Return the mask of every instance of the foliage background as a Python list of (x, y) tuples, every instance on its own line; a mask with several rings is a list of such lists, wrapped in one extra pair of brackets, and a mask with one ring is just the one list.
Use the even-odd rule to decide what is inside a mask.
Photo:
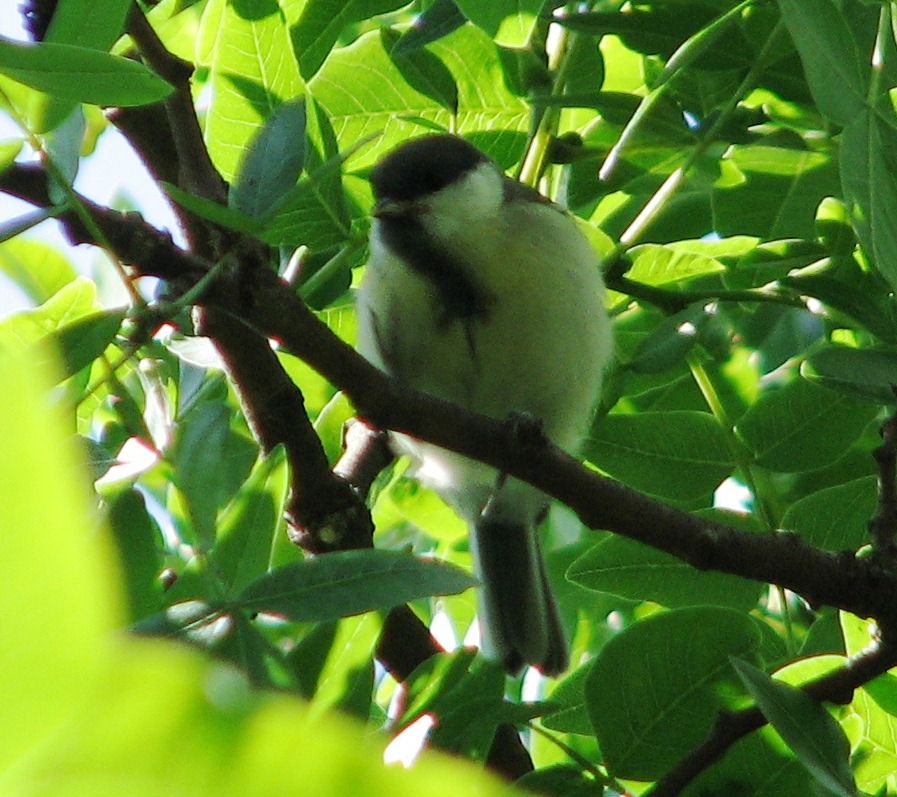
[[(465, 639), (474, 611), (464, 529), (443, 505), (403, 476), (403, 464), (378, 478), (373, 506), (377, 550), (330, 554), (308, 562), (287, 539), (283, 517), (290, 477), (283, 448), (262, 455), (215, 349), (193, 333), (189, 307), (202, 293), (150, 280), (145, 262), (130, 270), (112, 244), (94, 275), (77, 275), (67, 255), (26, 234), (39, 219), (90, 210), (70, 189), (80, 161), (112, 127), (96, 105), (137, 108), (171, 98), (125, 0), (63, 0), (40, 47), (0, 41), (0, 90), (21, 137), (3, 144), (0, 189), (22, 196), (20, 164), (40, 151), (51, 185), (42, 209), (3, 224), (0, 268), (35, 305), (0, 322), (2, 409), (3, 646), (0, 667), (11, 696), (0, 713), (4, 794), (159, 793), (217, 794), (498, 792), (503, 786), (433, 756), (406, 773), (378, 764), (385, 741), (422, 716), (437, 717), (430, 744), (482, 762), (500, 725), (523, 725), (534, 770), (520, 784), (547, 794), (664, 793), (664, 778), (712, 732), (721, 713), (757, 703), (772, 725), (744, 737), (718, 762), (701, 758), (686, 794), (887, 794), (896, 790), (895, 676), (885, 672), (827, 710), (788, 686), (845, 667), (877, 637), (864, 620), (789, 592), (734, 573), (699, 572), (671, 555), (615, 534), (587, 530), (569, 510), (554, 509), (545, 531), (577, 665), (560, 683), (508, 679), (466, 650), (436, 656), (408, 679), (403, 699), (374, 657), (383, 611), (406, 602), (447, 641)], [(165, 48), (196, 66), (189, 83), (212, 165), (230, 185), (225, 207), (156, 157), (154, 173), (181, 212), (267, 246), (266, 257), (336, 334), (353, 340), (352, 289), (365, 259), (370, 165), (397, 143), (431, 129), (452, 129), (571, 210), (604, 260), (618, 358), (585, 452), (592, 467), (666, 504), (756, 534), (788, 529), (820, 549), (887, 557), (887, 531), (872, 551), (867, 525), (879, 507), (873, 451), (897, 375), (895, 133), (897, 51), (893, 3), (840, 0), (600, 2), (572, 8), (550, 28), (551, 3), (280, 0), (164, 2), (142, 9)], [(339, 456), (342, 425), (354, 412), (344, 393), (298, 358), (278, 352), (332, 463)], [(133, 291), (128, 308), (108, 306), (106, 286), (119, 278)], [(150, 137), (180, 145), (179, 132), (155, 117)], [(407, 556), (407, 548), (456, 566)]]

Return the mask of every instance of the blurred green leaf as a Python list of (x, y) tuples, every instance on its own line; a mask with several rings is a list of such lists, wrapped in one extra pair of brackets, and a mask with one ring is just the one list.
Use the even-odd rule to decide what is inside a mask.
[(96, 312), (97, 308), (96, 289), (95, 284), (83, 277), (78, 277), (66, 283), (37, 308), (14, 313), (0, 320), (0, 344), (12, 348), (26, 347), (30, 344), (52, 335), (58, 330)]
[(44, 302), (65, 285), (73, 280), (77, 274), (71, 264), (62, 253), (48, 244), (39, 241), (22, 238), (14, 238), (0, 243), (0, 272), (11, 280), (36, 304)]
[(0, 436), (11, 455), (0, 457), (0, 526), (3, 530), (4, 552), (0, 566), (0, 612), (10, 620), (0, 629), (0, 673), (8, 691), (0, 705), (0, 771), (29, 757), (29, 751), (54, 737), (66, 721), (83, 715), (85, 702), (99, 685), (110, 651), (109, 634), (120, 619), (121, 605), (111, 547), (104, 536), (97, 534), (87, 491), (85, 471), (59, 404), (47, 398), (57, 374), (35, 357), (0, 347), (0, 382), (4, 387), (4, 399), (0, 404)]

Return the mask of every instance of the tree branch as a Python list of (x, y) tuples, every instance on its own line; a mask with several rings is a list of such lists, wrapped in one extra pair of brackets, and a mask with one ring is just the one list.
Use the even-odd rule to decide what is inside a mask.
[(193, 65), (175, 56), (166, 49), (139, 7), (135, 2), (128, 18), (128, 32), (137, 45), (143, 59), (149, 66), (176, 89), (164, 102), (169, 122), (167, 129), (173, 140), (178, 157), (178, 185), (186, 191), (223, 204), (226, 200), (227, 192), (226, 185), (212, 164), (196, 114), (190, 81), (193, 71)]
[[(758, 707), (737, 712), (721, 714), (715, 726), (707, 738), (648, 791), (645, 797), (676, 797), (702, 772), (722, 758), (729, 748), (746, 735), (760, 728), (768, 722)], [(897, 648), (893, 645), (883, 641), (860, 654), (840, 669), (812, 681), (802, 687), (803, 691), (818, 701), (845, 705), (851, 701), (855, 690), (897, 665)]]
[(897, 558), (897, 542), (894, 537), (897, 533), (897, 411), (884, 422), (881, 428), (882, 444), (872, 452), (878, 467), (878, 503), (876, 511), (868, 526), (873, 543), (876, 560), (885, 567), (894, 563)]
[[(530, 483), (575, 510), (587, 527), (612, 531), (667, 552), (701, 570), (715, 570), (782, 586), (804, 597), (812, 605), (830, 605), (863, 617), (874, 617), (885, 632), (897, 626), (897, 575), (869, 558), (857, 559), (852, 552), (831, 553), (811, 546), (794, 532), (750, 533), (695, 516), (666, 505), (588, 469), (546, 441), (536, 445), (515, 435), (513, 426), (468, 411), (444, 401), (414, 391), (389, 379), (330, 331), (281, 279), (265, 268), (242, 273), (238, 291), (224, 287), (224, 279), (199, 304), (216, 307), (242, 319), (261, 334), (280, 343), (346, 393), (361, 415), (377, 427), (405, 432), (486, 463)], [(169, 239), (132, 214), (127, 216), (88, 205), (125, 262), (134, 263), (139, 273), (179, 278), (185, 269), (195, 269), (198, 259), (180, 252)], [(30, 167), (13, 166), (0, 176), (0, 189), (27, 199), (25, 184), (33, 188), (35, 181)], [(81, 227), (72, 213), (59, 216), (65, 226)], [(160, 259), (144, 259), (147, 251), (159, 252)]]

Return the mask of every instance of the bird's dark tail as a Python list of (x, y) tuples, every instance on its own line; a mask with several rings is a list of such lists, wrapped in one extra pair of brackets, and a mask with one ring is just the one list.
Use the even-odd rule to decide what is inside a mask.
[(472, 531), (470, 541), (476, 572), (481, 582), (478, 601), (482, 644), (485, 654), (500, 661), (511, 674), (519, 671), (524, 664), (532, 665), (546, 675), (557, 675), (565, 670), (568, 664), (567, 644), (541, 555), (537, 533), (534, 527), (491, 518), (488, 511), (477, 520)]

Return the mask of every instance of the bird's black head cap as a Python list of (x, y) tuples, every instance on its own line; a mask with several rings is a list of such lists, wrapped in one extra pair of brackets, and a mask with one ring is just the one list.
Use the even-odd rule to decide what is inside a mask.
[(371, 172), (370, 178), (375, 198), (379, 200), (410, 201), (432, 194), (457, 180), (462, 175), (478, 165), (488, 161), (487, 157), (472, 145), (459, 137), (447, 134), (439, 134), (421, 137), (402, 144), (384, 157)]

